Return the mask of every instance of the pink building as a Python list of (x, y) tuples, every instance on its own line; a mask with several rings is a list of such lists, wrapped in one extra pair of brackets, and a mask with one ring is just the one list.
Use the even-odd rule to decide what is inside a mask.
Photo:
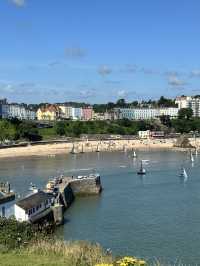
[(93, 112), (93, 108), (89, 106), (90, 107), (83, 107), (82, 110), (82, 116), (83, 120), (89, 121), (87, 120), (92, 120)]

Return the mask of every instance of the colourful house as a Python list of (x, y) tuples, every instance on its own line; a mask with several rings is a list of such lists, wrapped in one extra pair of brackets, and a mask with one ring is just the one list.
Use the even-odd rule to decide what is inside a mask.
[(89, 106), (90, 107), (83, 107), (82, 110), (82, 116), (83, 120), (88, 121), (88, 120), (92, 120), (93, 114), (93, 108)]
[(38, 120), (49, 121), (54, 121), (58, 119), (59, 118), (60, 118), (61, 111), (59, 107), (55, 105), (47, 105), (49, 106), (42, 107), (38, 109), (37, 114), (37, 118)]

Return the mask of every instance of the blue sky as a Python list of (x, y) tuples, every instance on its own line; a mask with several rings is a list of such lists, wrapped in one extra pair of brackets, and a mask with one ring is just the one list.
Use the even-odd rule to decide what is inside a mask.
[(110, 101), (115, 101), (119, 98), (124, 98), (128, 101), (139, 99), (157, 98), (161, 95), (172, 97), (183, 94), (200, 94), (200, 0), (194, 0), (71, 0), (0, 0), (0, 97), (6, 97), (11, 101), (34, 103), (41, 102), (83, 101), (93, 103), (100, 103)]

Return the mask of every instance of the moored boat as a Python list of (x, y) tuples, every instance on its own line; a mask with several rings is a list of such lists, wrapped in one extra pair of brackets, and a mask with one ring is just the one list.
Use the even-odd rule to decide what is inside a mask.
[(143, 161), (141, 160), (140, 170), (136, 173), (139, 175), (145, 175), (146, 173), (146, 171), (143, 167)]

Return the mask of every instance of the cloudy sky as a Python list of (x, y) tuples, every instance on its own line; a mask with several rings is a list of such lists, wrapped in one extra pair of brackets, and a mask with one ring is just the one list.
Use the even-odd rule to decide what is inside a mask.
[(33, 103), (48, 101), (52, 102), (65, 101), (83, 101), (92, 103), (99, 102), (115, 101), (119, 98), (124, 98), (130, 101), (141, 99), (157, 98), (161, 95), (172, 97), (182, 94), (200, 94), (200, 0), (194, 0), (57, 0), (0, 0), (0, 97), (7, 97), (9, 101), (13, 101)]

